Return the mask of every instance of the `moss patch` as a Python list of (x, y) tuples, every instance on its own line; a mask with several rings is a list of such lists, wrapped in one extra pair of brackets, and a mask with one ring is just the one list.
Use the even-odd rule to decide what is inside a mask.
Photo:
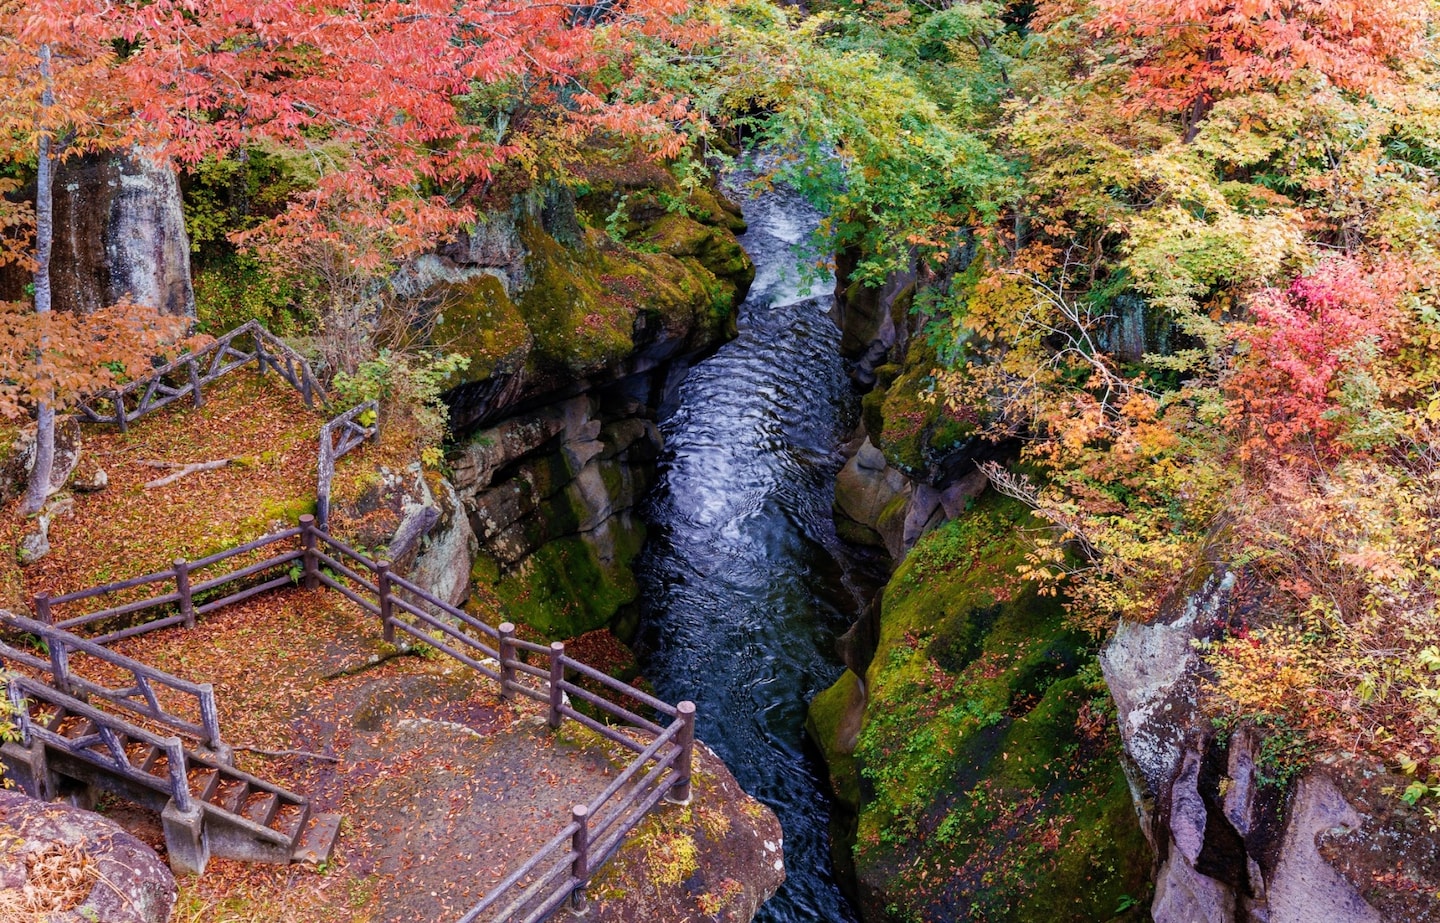
[[(1147, 890), (1150, 859), (1121, 770), (1112, 708), (1087, 639), (1066, 629), (1062, 601), (1041, 596), (1012, 575), (1025, 553), (1024, 529), (1035, 526), (1027, 512), (1015, 502), (989, 494), (968, 514), (924, 538), (897, 571), (886, 590), (877, 652), (866, 678), (870, 697), (853, 760), (835, 759), (833, 775), (842, 794), (858, 790), (860, 806), (855, 855), (862, 893), (876, 918), (1008, 921), (1106, 920)], [(810, 720), (834, 759), (847, 679), (817, 699)]]
[(953, 410), (931, 396), (933, 370), (939, 365), (934, 352), (925, 342), (917, 341), (910, 348), (902, 366), (886, 366), (877, 371), (877, 387), (863, 398), (862, 409), (863, 419), (876, 445), (893, 465), (909, 474), (924, 471), (930, 463), (959, 446), (977, 430), (977, 419), (967, 410)]
[(451, 290), (432, 335), (434, 340), (445, 351), (463, 354), (471, 358), (469, 366), (448, 383), (451, 387), (488, 378), (497, 373), (515, 371), (533, 342), (529, 329), (498, 278), (486, 274)]
[(573, 249), (561, 246), (532, 219), (522, 222), (521, 235), (529, 253), (528, 269), (532, 282), (517, 305), (536, 342), (534, 358), (540, 366), (559, 366), (575, 374), (589, 374), (628, 355), (636, 347), (639, 334), (655, 335), (662, 329), (675, 338), (706, 340), (718, 337), (722, 328), (719, 323), (734, 297), (734, 287), (720, 280), (694, 258), (681, 259), (666, 253), (635, 252), (612, 242), (603, 232), (588, 229), (583, 246)]
[(644, 526), (637, 521), (625, 523), (616, 518), (609, 529), (613, 540), (603, 557), (595, 540), (571, 535), (544, 544), (512, 572), (501, 575), (497, 567), (482, 559), (472, 571), (478, 584), (492, 578), (494, 591), (504, 606), (509, 618), (540, 636), (553, 639), (571, 638), (609, 625), (623, 608), (638, 598), (638, 586), (630, 566), (644, 541)]

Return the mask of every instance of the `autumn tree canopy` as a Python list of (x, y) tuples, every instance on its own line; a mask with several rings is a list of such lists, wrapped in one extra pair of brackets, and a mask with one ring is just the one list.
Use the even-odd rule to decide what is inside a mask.
[[(465, 196), (503, 163), (534, 170), (537, 151), (523, 143), (518, 130), (529, 122), (545, 122), (549, 139), (560, 144), (596, 131), (619, 132), (670, 153), (678, 143), (674, 125), (691, 117), (685, 105), (669, 97), (635, 93), (627, 84), (629, 44), (634, 36), (691, 41), (673, 22), (686, 0), (629, 0), (589, 8), (529, 0), (470, 0), (466, 2), (363, 0), (339, 6), (245, 0), (158, 0), (145, 4), (103, 3), (98, 0), (2, 0), (0, 9), (0, 157), (38, 172), (33, 211), (6, 201), (0, 259), (21, 262), (35, 271), (35, 309), (49, 311), (50, 189), (57, 162), (82, 153), (134, 146), (142, 155), (187, 165), (264, 142), (311, 160), (317, 180), (265, 229), (271, 244), (330, 242), (359, 272), (379, 270), (474, 217)], [(35, 336), (0, 353), (0, 380), (16, 382), (2, 408), (37, 407), (41, 418), (42, 461), (56, 402), (113, 380), (98, 351), (87, 367), (85, 344), (108, 343), (134, 325), (119, 324), (89, 335), (69, 323), (21, 323), (11, 310), (10, 336)], [(31, 509), (44, 499), (33, 490)]]

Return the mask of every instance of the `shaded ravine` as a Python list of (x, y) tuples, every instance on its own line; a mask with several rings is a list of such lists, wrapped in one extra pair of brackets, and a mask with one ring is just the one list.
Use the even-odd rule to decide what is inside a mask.
[[(738, 337), (691, 371), (681, 386), (677, 409), (662, 425), (667, 445), (659, 479), (645, 509), (652, 535), (637, 569), (641, 587), (642, 627), (638, 645), (645, 674), (667, 700), (692, 699), (698, 704), (700, 736), (721, 755), (746, 790), (775, 810), (784, 828), (788, 881), (757, 917), (768, 923), (848, 923), (857, 917), (834, 880), (829, 848), (829, 803), (822, 766), (805, 752), (804, 725), (808, 699), (834, 681), (841, 669), (833, 641), (852, 621), (866, 588), (855, 586), (831, 517), (834, 479), (842, 460), (836, 450), (854, 423), (856, 404), (838, 355), (838, 332), (829, 316), (832, 298), (805, 295), (796, 273), (800, 249), (820, 218), (804, 201), (785, 191), (772, 191), (744, 203), (750, 230), (739, 239), (757, 266), (757, 280), (740, 312)], [(834, 284), (825, 279), (812, 287), (827, 292)]]

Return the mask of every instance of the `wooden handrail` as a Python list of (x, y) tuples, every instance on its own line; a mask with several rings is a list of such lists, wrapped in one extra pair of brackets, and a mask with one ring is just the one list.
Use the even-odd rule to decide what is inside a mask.
[[(196, 616), (293, 582), (290, 574), (246, 586), (222, 598), (195, 605), (192, 595), (248, 580), (276, 568), (299, 562), (305, 587), (334, 589), (380, 619), (385, 640), (393, 641), (398, 630), (418, 639), (499, 683), (502, 697), (517, 692), (549, 704), (549, 725), (555, 729), (568, 719), (637, 754), (605, 790), (588, 804), (578, 806), (570, 824), (460, 920), (467, 923), (495, 906), (548, 858), (565, 861), (529, 884), (493, 921), (499, 923), (528, 908), (524, 921), (539, 921), (568, 898), (580, 906), (589, 877), (608, 859), (623, 838), (665, 797), (685, 803), (691, 796), (695, 709), (690, 701), (671, 705), (568, 656), (560, 641), (546, 647), (516, 638), (513, 624), (492, 626), (392, 572), (388, 562), (375, 560), (331, 536), (313, 516), (305, 515), (297, 526), (192, 562), (176, 561), (172, 569), (52, 598), (39, 593), (35, 598), (38, 621), (14, 617), (11, 627), (37, 634), (51, 643), (51, 677), (58, 687), (67, 684), (187, 733), (195, 727), (161, 709), (146, 685), (152, 681), (200, 697), (202, 739), (217, 750), (222, 747), (212, 688), (174, 678), (108, 650), (103, 643), (177, 624), (193, 625)], [(53, 623), (52, 606), (168, 580), (176, 584), (173, 592)], [(109, 690), (70, 674), (65, 657), (74, 649), (132, 671), (138, 682), (134, 690)], [(95, 639), (80, 638), (64, 629), (179, 602), (180, 614), (126, 628)], [(295, 548), (202, 581), (190, 582), (196, 570), (294, 538)], [(566, 679), (570, 671), (634, 702), (635, 711)], [(577, 710), (567, 702), (570, 696), (629, 727), (628, 733)], [(44, 663), (0, 644), (0, 651), (30, 666)], [(548, 679), (548, 690), (540, 691), (518, 681), (521, 675)], [(524, 654), (547, 653), (548, 671), (523, 661)], [(669, 718), (668, 726), (644, 716), (644, 710)], [(138, 705), (136, 695), (145, 699), (149, 712)]]
[[(254, 361), (262, 376), (268, 367), (299, 392), (308, 407), (329, 405), (329, 398), (305, 358), (254, 319), (231, 330), (201, 349), (183, 354), (138, 379), (78, 401), (75, 408), (88, 422), (116, 424), (123, 432), (132, 423), (154, 411), (187, 397), (195, 407), (204, 406), (202, 387)], [(167, 385), (166, 378), (182, 370), (186, 372), (184, 384)], [(96, 399), (106, 397), (111, 401), (112, 411), (106, 414), (95, 406)], [(236, 341), (246, 337), (250, 340), (249, 352), (239, 348)], [(127, 404), (127, 398), (137, 398), (132, 409)]]

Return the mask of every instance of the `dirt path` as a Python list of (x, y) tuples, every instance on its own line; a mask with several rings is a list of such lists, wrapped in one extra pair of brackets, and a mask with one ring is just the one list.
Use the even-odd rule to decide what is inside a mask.
[[(494, 683), (442, 656), (394, 655), (376, 640), (379, 625), (334, 593), (282, 591), (202, 620), (195, 630), (170, 629), (123, 644), (124, 652), (185, 677), (215, 683), (226, 737), (237, 744), (271, 750), (301, 750), (336, 758), (264, 757), (242, 750), (236, 759), (242, 768), (311, 796), (316, 809), (345, 816), (335, 858), (324, 869), (249, 867), (217, 860), (202, 879), (183, 882), (180, 921), (258, 921), (411, 923), (455, 919), (568, 822), (571, 807), (597, 795), (619, 771), (603, 749), (578, 746), (545, 727), (542, 708), (523, 699), (518, 704), (499, 701)], [(154, 818), (118, 805), (110, 812), (163, 851)]]

